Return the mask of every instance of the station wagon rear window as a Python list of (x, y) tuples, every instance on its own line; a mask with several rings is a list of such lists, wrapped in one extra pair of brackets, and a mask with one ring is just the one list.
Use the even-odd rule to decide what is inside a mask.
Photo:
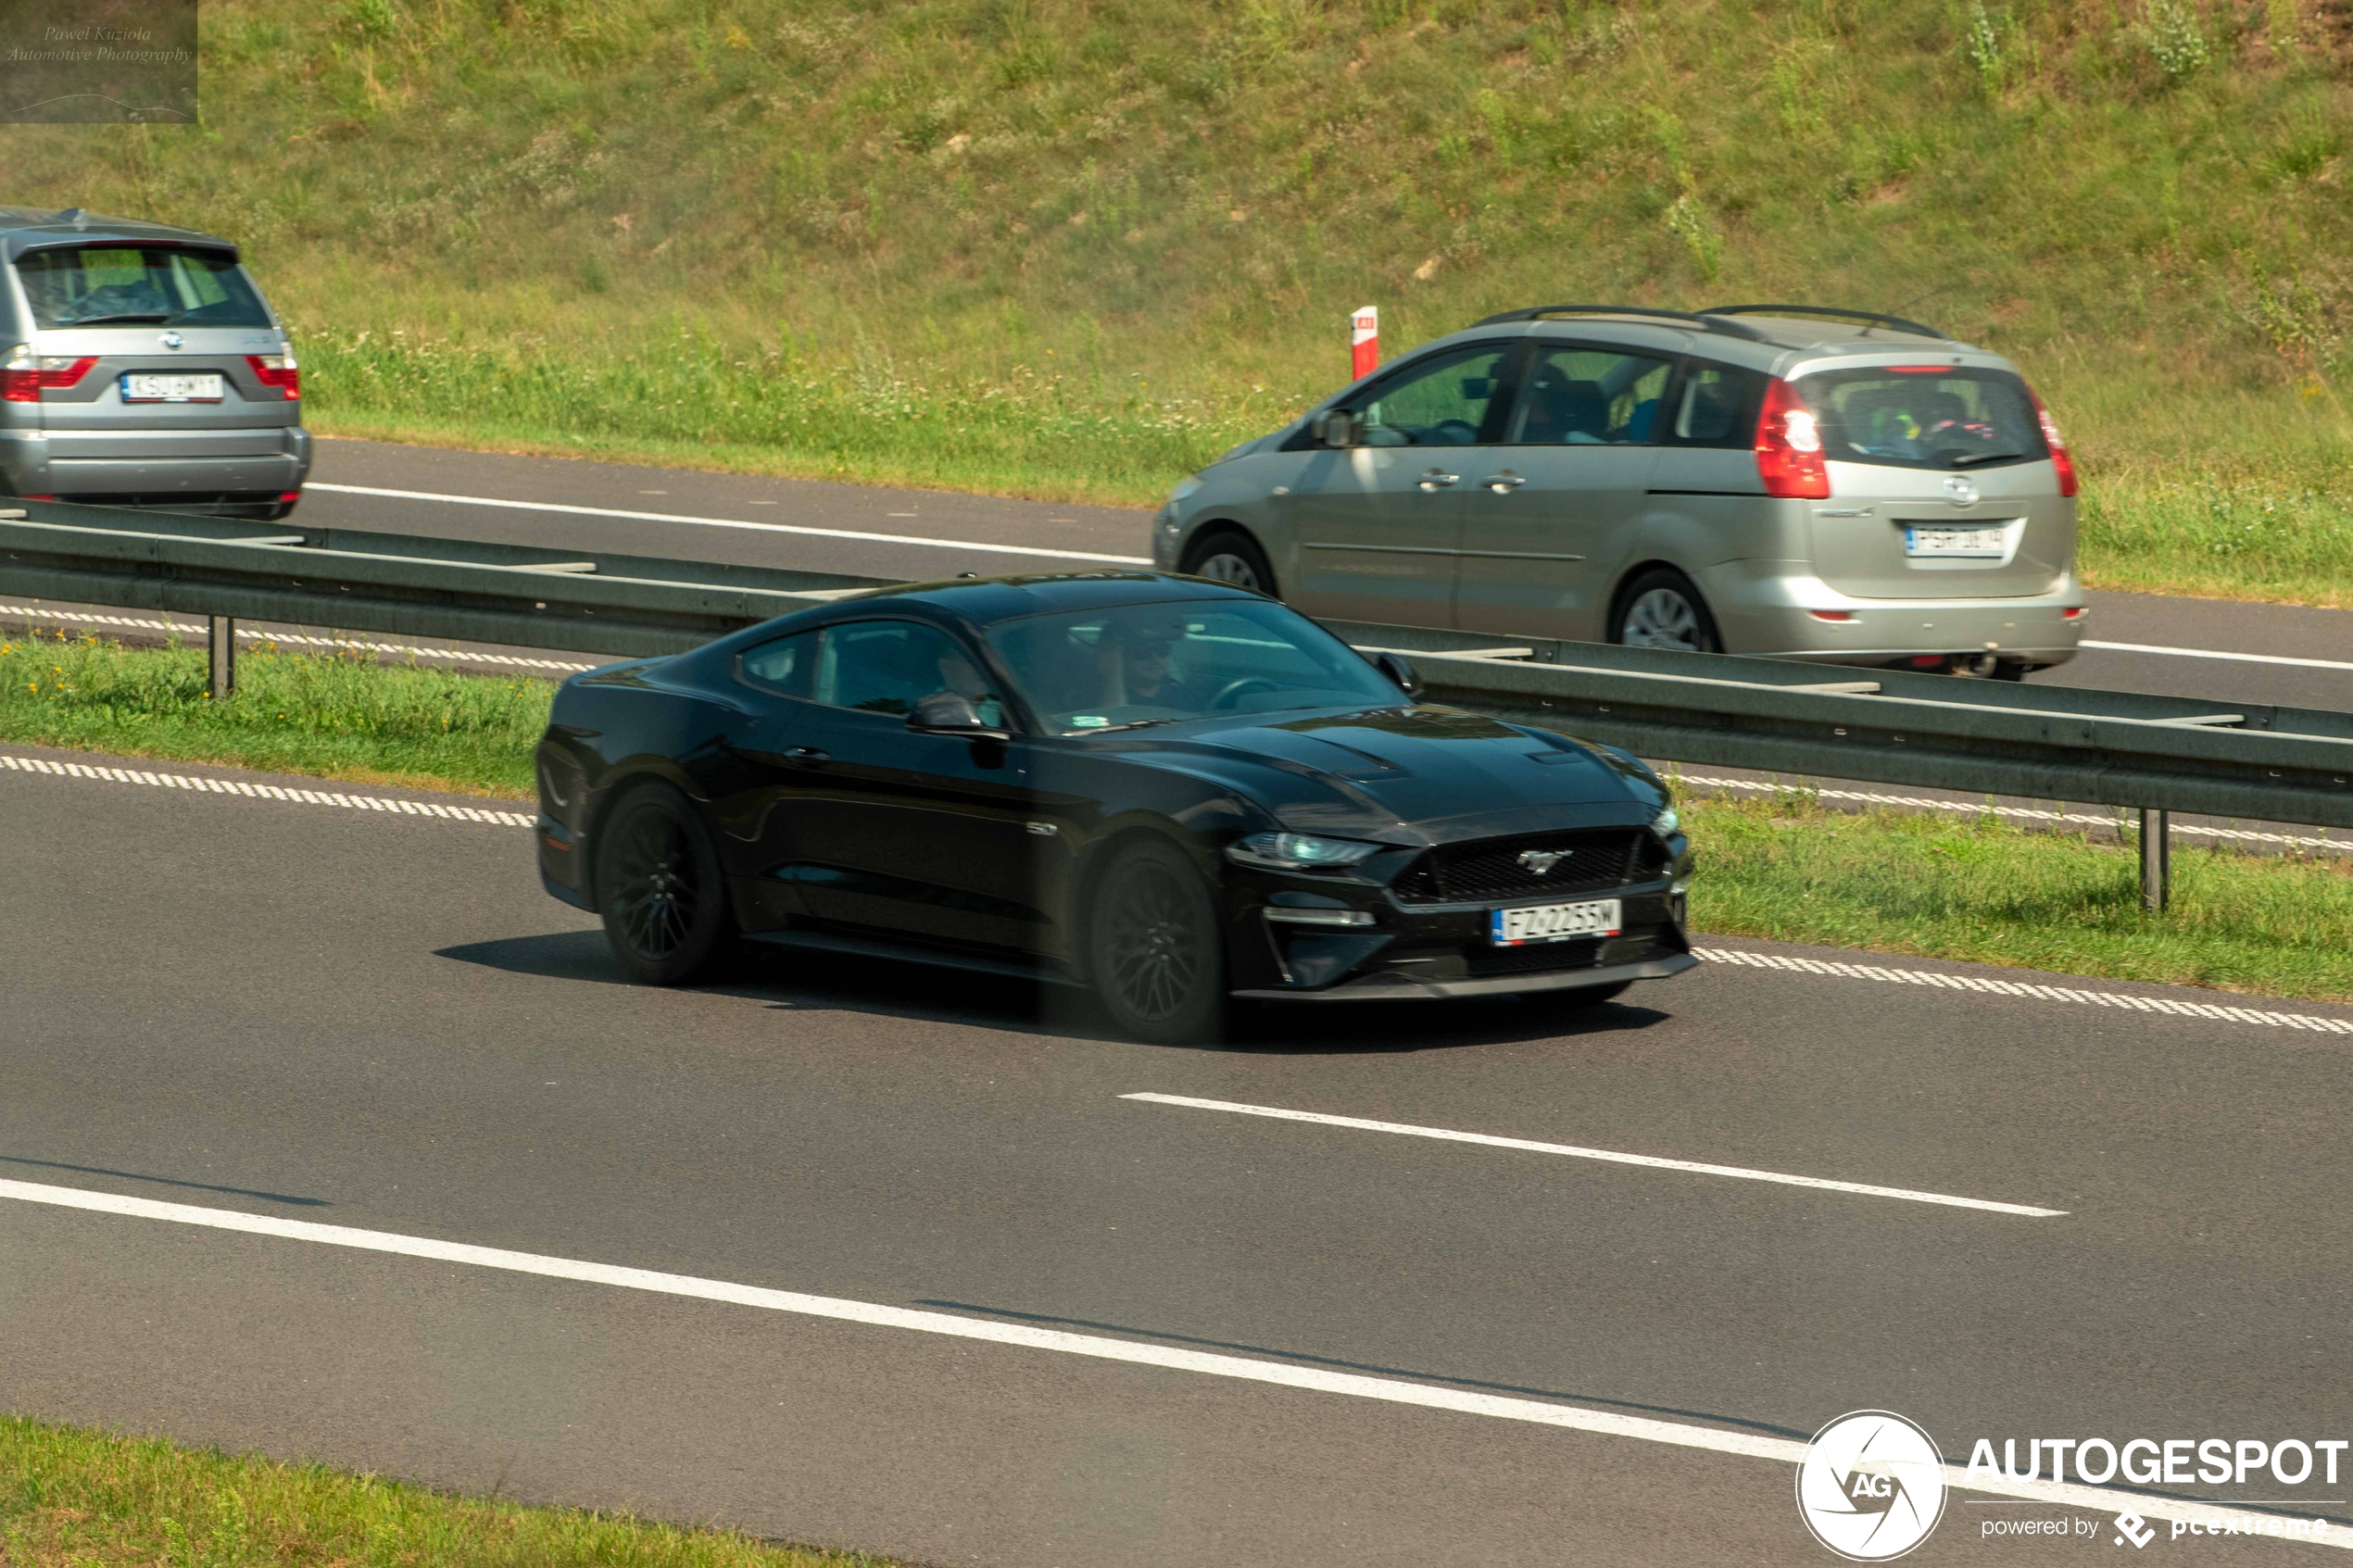
[(1799, 378), (1793, 384), (1818, 419), (1825, 459), (1919, 469), (1955, 470), (2045, 459), (2049, 455), (2025, 384), (2015, 375), (2002, 370), (1933, 366), (1885, 366), (1816, 373)]
[(175, 247), (97, 245), (31, 252), (15, 264), (38, 328), (44, 330), (103, 326), (269, 327), (269, 313), (241, 269), (224, 254)]

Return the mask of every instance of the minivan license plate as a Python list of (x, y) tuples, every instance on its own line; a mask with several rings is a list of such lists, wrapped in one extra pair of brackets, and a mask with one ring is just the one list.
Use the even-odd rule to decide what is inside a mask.
[(2000, 558), (2005, 552), (2006, 527), (1998, 525), (1979, 527), (1906, 527), (1906, 555), (1912, 557)]
[(1491, 911), (1491, 937), (1495, 946), (1510, 946), (1620, 935), (1621, 927), (1621, 900), (1610, 899), (1501, 909)]
[(121, 379), (121, 397), (124, 402), (220, 402), (224, 395), (224, 378), (219, 373), (170, 374), (150, 373), (125, 373)]

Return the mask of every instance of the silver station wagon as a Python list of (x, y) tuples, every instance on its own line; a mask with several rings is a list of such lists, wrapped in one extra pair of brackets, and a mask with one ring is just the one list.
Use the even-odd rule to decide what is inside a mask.
[(310, 438), (300, 423), (300, 375), (284, 332), (228, 241), (196, 232), (84, 213), (0, 208), (0, 487), (15, 495), (271, 519), (293, 509), (310, 464)]
[(1240, 446), (1178, 485), (1152, 526), (1156, 565), (1256, 588), (1322, 618), (2008, 677), (2073, 658), (2085, 603), (2075, 575), (2076, 477), (2058, 430), (2012, 363), (1915, 322), (1863, 312), (1787, 305), (1726, 307), (1697, 313), (1618, 306), (1560, 306), (1509, 311), (1430, 344), (1342, 391), (1287, 428)]

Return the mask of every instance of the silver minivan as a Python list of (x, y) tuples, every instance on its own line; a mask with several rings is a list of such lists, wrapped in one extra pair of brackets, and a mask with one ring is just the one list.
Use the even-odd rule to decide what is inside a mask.
[(1616, 306), (1563, 306), (1509, 311), (1426, 345), (1329, 398), (1289, 427), (1241, 445), (1177, 486), (1152, 526), (1155, 565), (1257, 587), (1315, 617), (2017, 678), (2074, 657), (2086, 602), (2074, 575), (2077, 483), (2067, 448), (2045, 408), (2010, 361), (1896, 317), (1802, 306), (1732, 306), (1697, 313)]
[(0, 488), (19, 496), (272, 519), (293, 510), (310, 464), (310, 438), (300, 423), (300, 374), (285, 333), (228, 241), (192, 231), (84, 213), (0, 208)]

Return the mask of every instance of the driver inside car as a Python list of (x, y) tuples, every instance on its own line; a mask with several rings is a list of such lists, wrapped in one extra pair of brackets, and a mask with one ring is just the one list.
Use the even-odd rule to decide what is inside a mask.
[(962, 652), (951, 649), (940, 655), (937, 662), (942, 691), (961, 696), (970, 705), (983, 724), (994, 726), (1003, 723), (1001, 701), (991, 689), (988, 679)]
[(1205, 710), (1206, 702), (1202, 694), (1176, 678), (1170, 656), (1178, 633), (1171, 627), (1114, 624), (1104, 638), (1105, 702), (1112, 707), (1146, 706), (1195, 713)]

